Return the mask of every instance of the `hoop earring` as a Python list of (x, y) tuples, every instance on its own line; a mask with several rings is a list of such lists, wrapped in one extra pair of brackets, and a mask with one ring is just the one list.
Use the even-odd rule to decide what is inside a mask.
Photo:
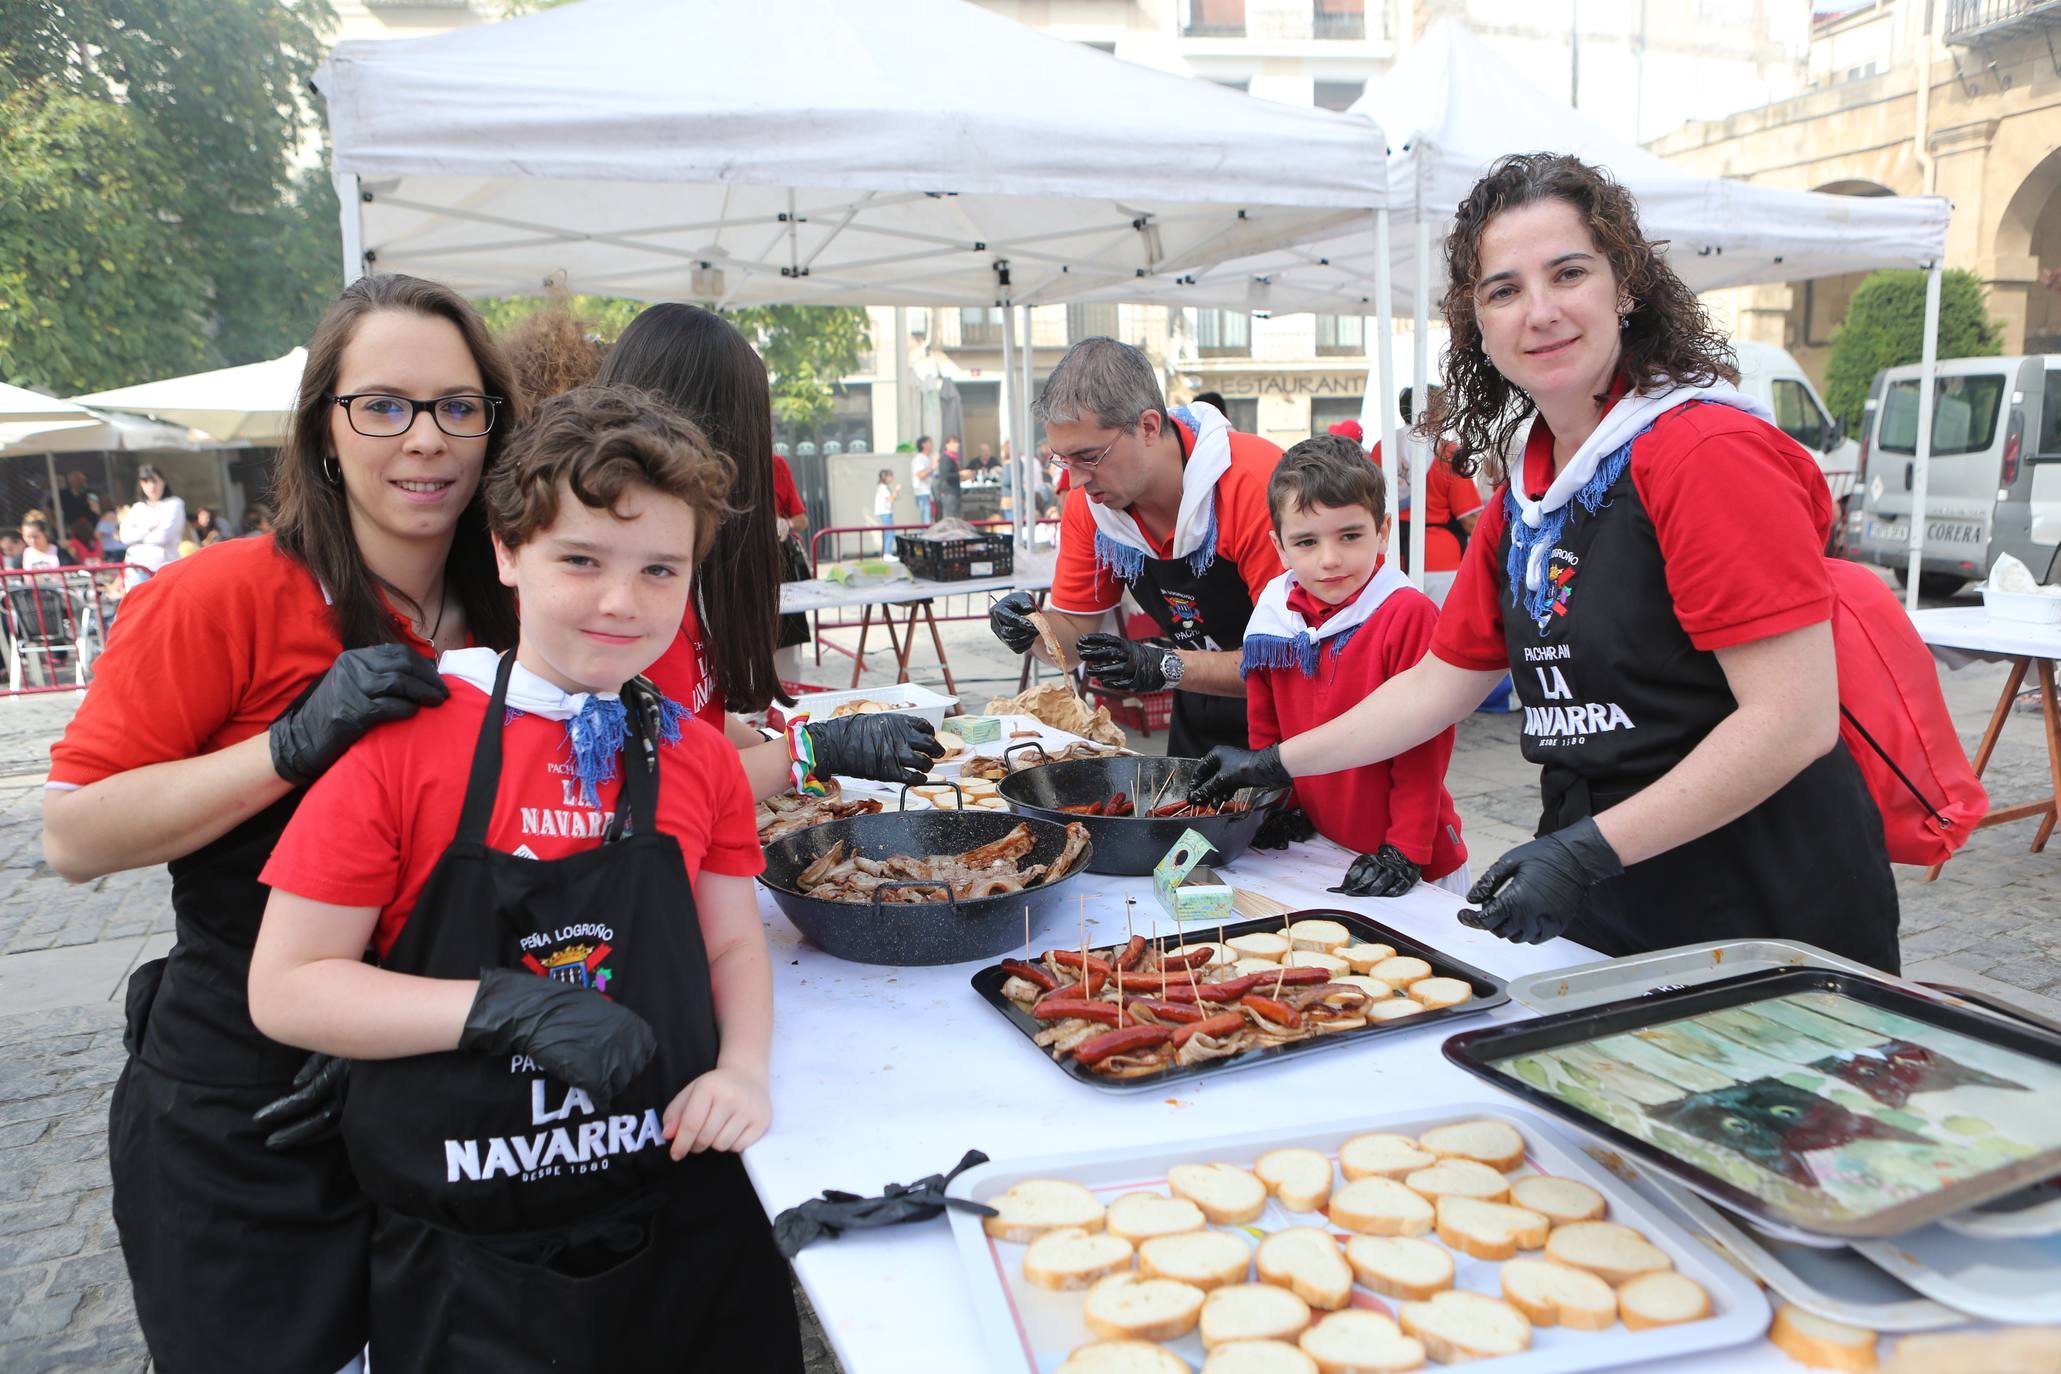
[(325, 456), (322, 462), (322, 466), (324, 477), (330, 484), (335, 485), (340, 484), (340, 473), (335, 456)]

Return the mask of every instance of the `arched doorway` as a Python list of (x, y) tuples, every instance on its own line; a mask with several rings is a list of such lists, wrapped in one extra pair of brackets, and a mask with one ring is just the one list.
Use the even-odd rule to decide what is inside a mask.
[[(1996, 242), (1998, 276), (2029, 278), (2024, 299), (2022, 349), (2024, 353), (2061, 352), (2061, 150), (2056, 150), (2034, 166), (2009, 201), (1999, 223)], [(1998, 301), (2006, 315), (2007, 349), (2011, 347), (2007, 301)]]
[[(1853, 294), (1869, 274), (1858, 272), (1797, 283), (1791, 287), (1791, 303), (1785, 333), (1786, 346), (1816, 383), (1822, 387), (1833, 332), (1846, 316)], [(1822, 193), (1869, 197), (1894, 195), (1890, 188), (1869, 180), (1839, 180), (1811, 188)]]

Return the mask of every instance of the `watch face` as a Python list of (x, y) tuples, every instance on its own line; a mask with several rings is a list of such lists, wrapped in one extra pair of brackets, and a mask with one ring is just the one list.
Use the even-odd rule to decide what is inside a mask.
[(1169, 683), (1177, 683), (1182, 680), (1184, 672), (1184, 665), (1177, 652), (1169, 651), (1163, 656), (1162, 663), (1163, 674)]

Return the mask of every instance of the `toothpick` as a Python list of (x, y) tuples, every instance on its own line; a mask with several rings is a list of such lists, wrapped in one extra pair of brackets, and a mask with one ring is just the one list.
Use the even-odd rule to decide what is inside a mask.
[(1024, 907), (1025, 955), (1025, 963), (1031, 962), (1031, 938), (1030, 907), (1027, 902)]
[(1283, 911), (1282, 916), (1284, 922), (1283, 937), (1290, 947), (1282, 956), (1281, 972), (1277, 980), (1277, 987), (1274, 995), (1278, 1000), (1285, 985), (1285, 975), (1289, 967), (1288, 960), (1293, 952), (1293, 941), (1288, 911)]

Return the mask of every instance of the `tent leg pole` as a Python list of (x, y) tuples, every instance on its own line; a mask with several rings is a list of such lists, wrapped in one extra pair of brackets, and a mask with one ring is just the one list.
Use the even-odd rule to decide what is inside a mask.
[(346, 287), (365, 274), (361, 193), (359, 177), (355, 174), (335, 174), (333, 180), (338, 198), (342, 239), (343, 281)]
[(1940, 302), (1942, 265), (1936, 260), (1928, 270), (1924, 311), (1917, 443), (1914, 457), (1910, 520), (1910, 548), (1906, 594), (1907, 610), (1918, 610), (1926, 519), (1926, 509), (1936, 387), (1937, 338)]
[[(1020, 386), (1016, 364), (1016, 311), (1005, 300), (1002, 305), (1003, 314), (1001, 403), (998, 412), (999, 446), (1006, 446), (1013, 457), (1016, 447), (1013, 438), (1017, 426), (1016, 411)], [(1013, 547), (1020, 541), (1022, 526), (1021, 503), (1006, 472), (1002, 490), (1011, 497), (1011, 543)]]
[(1376, 210), (1374, 218), (1376, 301), (1376, 361), (1377, 391), (1369, 414), (1376, 422), (1364, 425), (1367, 438), (1381, 443), (1386, 474), (1391, 480), (1399, 468), (1397, 462), (1400, 440), (1394, 407), (1396, 392), (1393, 352), (1393, 289), (1389, 210), (1385, 207)]
[(1035, 545), (1037, 476), (1034, 459), (1038, 441), (1031, 411), (1033, 397), (1034, 357), (1032, 306), (1021, 307), (1023, 330), (1019, 361), (1022, 385), (1019, 394), (1020, 436), (1013, 466), (1013, 476), (1019, 487), (1019, 504), (1027, 513), (1019, 525), (1022, 548), (1029, 549)]
[[(1429, 286), (1431, 267), (1431, 230), (1422, 205), (1422, 178), (1420, 173), (1415, 210), (1415, 279), (1413, 285), (1413, 318), (1412, 399), (1414, 415), (1422, 415), (1427, 404), (1429, 371), (1428, 358)], [(1410, 581), (1421, 591), (1426, 581), (1425, 561), (1426, 525), (1424, 518), (1428, 472), (1435, 450), (1432, 446), (1411, 444), (1407, 451), (1412, 454), (1411, 483)]]

